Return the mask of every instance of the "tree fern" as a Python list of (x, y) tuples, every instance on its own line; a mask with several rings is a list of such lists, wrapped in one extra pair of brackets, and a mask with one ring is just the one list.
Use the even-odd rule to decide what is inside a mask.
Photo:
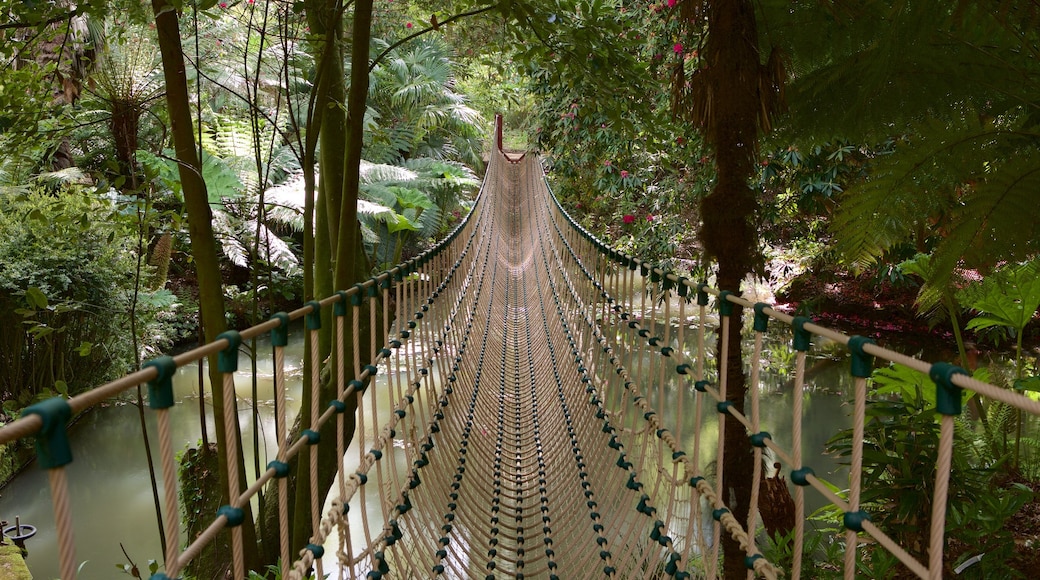
[(791, 110), (779, 139), (824, 140), (839, 137), (870, 143), (896, 137), (898, 143), (891, 154), (870, 160), (868, 179), (839, 197), (840, 206), (832, 225), (841, 252), (853, 265), (867, 266), (899, 244), (912, 243), (920, 250), (934, 250), (930, 286), (945, 286), (959, 267), (986, 269), (1003, 260), (1021, 260), (1038, 253), (1039, 226), (1034, 218), (1035, 195), (1040, 187), (1040, 38), (1035, 23), (1038, 10), (1034, 2), (1004, 1), (999, 8), (966, 2), (870, 0), (862, 2), (840, 1), (824, 7), (816, 3), (765, 3), (769, 40), (791, 53), (794, 75), (788, 93)]

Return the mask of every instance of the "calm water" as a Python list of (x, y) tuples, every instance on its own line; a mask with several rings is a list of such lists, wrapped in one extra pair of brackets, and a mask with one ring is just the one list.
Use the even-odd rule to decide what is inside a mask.
[[(74, 462), (68, 467), (72, 490), (77, 557), (83, 564), (79, 578), (86, 580), (109, 579), (123, 575), (115, 566), (128, 563), (122, 549), (145, 572), (148, 560), (162, 557), (136, 406), (125, 404), (99, 409), (81, 421), (73, 430)], [(832, 458), (823, 456), (826, 442), (835, 432), (849, 426), (846, 393), (849, 387), (847, 364), (823, 362), (808, 382), (803, 421), (803, 454), (819, 475), (843, 487), (844, 473)], [(56, 538), (46, 475), (34, 466), (4, 489), (0, 498), (0, 517), (13, 521), (15, 515), (38, 528), (38, 535), (28, 542), (29, 555), (27, 562), (36, 580), (50, 580), (58, 577)], [(792, 416), (789, 377), (778, 371), (763, 374), (765, 390), (762, 397), (762, 428), (772, 433), (776, 442), (789, 450)], [(181, 401), (173, 410), (175, 449), (197, 444), (200, 438), (197, 367), (180, 368), (175, 379), (175, 390)], [(258, 371), (262, 466), (273, 456), (275, 447), (272, 382), (273, 372), (268, 345), (261, 344)], [(244, 371), (236, 384), (244, 442), (252, 442), (251, 381)], [(287, 349), (287, 375), (290, 392), (289, 413), (297, 412), (302, 346)], [(713, 455), (716, 439), (713, 409), (707, 413), (701, 440), (702, 455)], [(774, 369), (782, 369), (791, 359), (781, 343), (763, 356)], [(684, 449), (692, 449), (692, 403), (684, 421)], [(667, 424), (674, 424), (674, 405), (668, 404), (660, 408)], [(365, 541), (360, 526), (353, 526), (355, 547)], [(147, 412), (151, 442), (156, 445), (155, 421)], [(807, 493), (810, 509), (820, 504), (814, 493)], [(207, 420), (212, 438), (211, 407), (207, 396)], [(250, 451), (246, 457), (247, 472), (252, 472), (253, 456)], [(248, 358), (243, 355), (240, 368), (249, 369)], [(357, 457), (358, 452), (347, 450), (348, 461)], [(375, 497), (367, 497), (367, 502), (378, 510)], [(368, 392), (386, 393), (378, 384)], [(385, 399), (379, 402), (382, 410), (390, 408)], [(676, 397), (671, 389), (665, 400)]]

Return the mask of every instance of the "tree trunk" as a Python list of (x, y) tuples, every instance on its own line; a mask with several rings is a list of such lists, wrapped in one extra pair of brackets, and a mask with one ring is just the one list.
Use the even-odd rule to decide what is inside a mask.
[[(165, 0), (152, 0), (152, 4), (162, 61), (169, 115), (188, 222), (192, 253), (197, 273), (200, 310), (206, 341), (211, 342), (226, 328), (221, 275), (206, 186), (201, 174), (201, 164), (196, 150), (186, 74), (179, 31), (178, 12)], [(228, 444), (224, 429), (223, 383), (213, 355), (208, 360), (213, 400), (216, 437), (221, 456), (219, 463), (220, 492), (223, 504), (229, 503), (227, 460), (224, 454)], [(260, 570), (251, 507), (247, 504), (242, 507), (246, 514), (243, 531), (247, 568)], [(240, 431), (237, 410), (230, 411), (235, 423), (236, 447), (241, 450)], [(239, 453), (236, 461), (240, 482), (246, 482), (243, 457)], [(165, 517), (176, 517), (173, 513)]]
[[(758, 139), (760, 102), (759, 85), (761, 67), (754, 7), (750, 0), (708, 3), (708, 36), (703, 51), (705, 79), (711, 112), (703, 122), (705, 136), (715, 150), (717, 175), (714, 190), (702, 201), (701, 212), (703, 222), (700, 239), (707, 254), (718, 263), (717, 285), (721, 289), (739, 293), (742, 280), (751, 272), (756, 261), (758, 237), (754, 221), (758, 203), (747, 181), (753, 174)], [(724, 500), (735, 517), (742, 523), (747, 521), (753, 473), (753, 455), (742, 425), (727, 414), (723, 477)], [(743, 309), (735, 306), (730, 326), (727, 363), (727, 399), (742, 413), (747, 389), (744, 375), (740, 341)], [(745, 551), (727, 534), (723, 534), (724, 576), (733, 580), (746, 578)], [(718, 353), (722, 349), (720, 333)]]

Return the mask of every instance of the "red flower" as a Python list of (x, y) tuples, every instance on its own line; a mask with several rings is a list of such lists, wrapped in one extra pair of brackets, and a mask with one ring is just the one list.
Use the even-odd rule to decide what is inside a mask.
[(413, 28), (413, 24), (411, 22), (407, 22), (409, 23), (406, 23), (406, 28), (409, 29)]
[(650, 222), (654, 221), (655, 217), (651, 214), (652, 215), (647, 215), (646, 219)]
[(681, 43), (676, 43), (673, 47), (673, 51), (677, 54), (681, 54), (683, 51), (683, 47)]
[(667, 0), (667, 4), (670, 9), (676, 5), (676, 0)]
[(221, 2), (220, 1), (219, 6), (221, 9), (225, 9), (228, 8), (228, 3), (226, 2)]
[(627, 214), (623, 216), (622, 220), (624, 224), (630, 224), (634, 222), (635, 220), (635, 216), (631, 214)]
[(627, 170), (622, 170), (620, 173), (620, 175), (623, 179), (628, 177), (629, 174)]
[(604, 161), (604, 167), (610, 167), (611, 165), (611, 161), (609, 160)]

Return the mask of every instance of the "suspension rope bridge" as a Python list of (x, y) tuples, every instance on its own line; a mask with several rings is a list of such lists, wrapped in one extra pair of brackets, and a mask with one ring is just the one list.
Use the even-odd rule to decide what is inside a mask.
[[(26, 409), (22, 418), (0, 429), (0, 444), (35, 435), (40, 466), (49, 472), (62, 579), (76, 579), (76, 558), (65, 466), (72, 461), (65, 425), (72, 415), (146, 382), (157, 419), (164, 493), (165, 567), (154, 579), (175, 578), (223, 528), (231, 528), (233, 577), (246, 578), (241, 524), (244, 506), (273, 479), (278, 481), (282, 578), (324, 577), (325, 552), (336, 555), (335, 578), (681, 578), (717, 576), (721, 534), (729, 535), (743, 547), (749, 576), (799, 578), (810, 562), (802, 562), (806, 489), (812, 488), (844, 513), (846, 578), (855, 575), (858, 542), (866, 533), (921, 578), (941, 578), (954, 423), (965, 388), (1040, 416), (1040, 402), (972, 378), (949, 363), (930, 364), (721, 291), (688, 280), (606, 247), (574, 222), (550, 194), (539, 161), (531, 155), (512, 160), (501, 152), (501, 124), (496, 127), (498, 144), (473, 211), (448, 238), (423, 255), (350, 288), (178, 356), (157, 358), (135, 373), (71, 399), (55, 398)], [(240, 342), (270, 331), (275, 351), (277, 457), (256, 482), (238, 482), (237, 449), (228, 449), (230, 501), (201, 535), (182, 548), (174, 450), (168, 414), (174, 403), (170, 378), (176, 368), (217, 353), (224, 380), (225, 426), (234, 429), (234, 379)], [(927, 374), (937, 385), (941, 426), (927, 562), (920, 562), (876, 527), (860, 506), (867, 383), (876, 357)], [(815, 335), (845, 346), (851, 351), (853, 441), (847, 493), (840, 495), (813, 474), (812, 459), (802, 457), (801, 429), (806, 357)], [(296, 439), (287, 440), (284, 367), (291, 320), (306, 319), (305, 340), (312, 341), (311, 369), (319, 369), (317, 342), (323, 308), (333, 308), (337, 354), (330, 365), (338, 396), (319, 407), (319, 372), (311, 372), (312, 422)], [(314, 534), (306, 548), (290, 556), (287, 486), (288, 461), (320, 442), (320, 427), (335, 420), (339, 475), (327, 514), (310, 501)], [(763, 339), (771, 320), (792, 328), (795, 356), (791, 450), (782, 449), (759, 425), (759, 379)], [(758, 507), (765, 448), (791, 469), (796, 515), (792, 563), (784, 571), (761, 555)], [(747, 416), (727, 400), (726, 353), (734, 305), (754, 310), (754, 327)], [(726, 506), (722, 485), (726, 437), (750, 437), (755, 457), (749, 520), (739, 522)], [(746, 430), (734, 433), (719, 419), (716, 453), (702, 451), (704, 408), (734, 417)], [(344, 413), (351, 398), (357, 402), (357, 468), (344, 467)], [(360, 361), (360, 328), (366, 318), (371, 328), (370, 361)], [(366, 391), (374, 384), (389, 391), (390, 407), (382, 409)], [(310, 451), (310, 489), (317, 498), (317, 453)], [(709, 353), (706, 334), (720, 333), (723, 352)], [(695, 349), (684, 346), (695, 335)]]

